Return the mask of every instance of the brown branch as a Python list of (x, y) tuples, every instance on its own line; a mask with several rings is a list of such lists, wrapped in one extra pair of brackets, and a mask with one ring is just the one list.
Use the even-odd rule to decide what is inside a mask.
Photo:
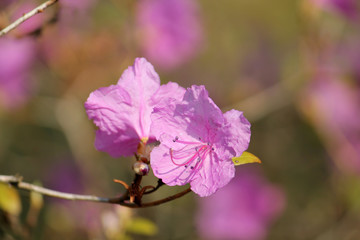
[(33, 16), (39, 13), (41, 13), (47, 8), (56, 3), (59, 0), (49, 0), (47, 1), (36, 8), (25, 14), (9, 25), (0, 31), (0, 37), (6, 34), (17, 27), (22, 23)]
[[(137, 199), (134, 203), (131, 199), (131, 195), (132, 193), (128, 191), (123, 195), (119, 197), (111, 198), (106, 198), (90, 195), (85, 195), (66, 193), (49, 189), (32, 184), (28, 183), (22, 181), (22, 177), (18, 176), (14, 176), (0, 175), (0, 182), (8, 183), (15, 187), (15, 188), (30, 191), (39, 193), (43, 195), (58, 198), (69, 200), (89, 201), (96, 202), (108, 203), (113, 204), (119, 204), (119, 205), (131, 208), (142, 208), (159, 205), (173, 200), (181, 197), (190, 192), (191, 190), (190, 188), (183, 191), (174, 195), (156, 201), (145, 203), (141, 203), (141, 199)], [(138, 185), (140, 177), (138, 177), (133, 184)]]
[(156, 187), (151, 186), (152, 188), (151, 190), (147, 191), (146, 191), (142, 194), (148, 194), (152, 193), (156, 191), (163, 185), (165, 184), (162, 182), (162, 179), (159, 179)]

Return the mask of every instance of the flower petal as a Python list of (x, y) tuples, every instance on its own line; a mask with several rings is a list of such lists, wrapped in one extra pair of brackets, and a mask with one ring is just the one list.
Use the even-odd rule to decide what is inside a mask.
[(191, 189), (200, 196), (203, 197), (209, 196), (214, 193), (220, 188), (228, 184), (235, 175), (235, 169), (234, 165), (231, 160), (225, 160), (219, 159), (216, 153), (212, 154), (206, 159), (204, 161), (203, 167), (199, 171), (195, 179), (191, 183)]
[[(155, 176), (161, 179), (166, 184), (170, 186), (179, 185), (184, 185), (190, 182), (194, 177), (194, 173), (191, 169), (184, 166), (179, 166), (172, 163), (170, 155), (170, 150), (171, 146), (163, 143), (154, 148), (151, 153), (151, 166), (153, 170)], [(165, 141), (171, 145), (172, 140), (168, 141)], [(168, 139), (171, 136), (166, 135)]]
[(230, 157), (240, 156), (248, 147), (250, 140), (251, 135), (250, 126), (251, 126), (247, 119), (243, 116), (243, 112), (232, 109), (224, 114), (225, 122), (222, 128), (220, 128), (217, 136), (215, 142), (217, 142), (216, 147), (218, 151), (223, 151), (224, 156), (227, 153), (233, 155)]
[(151, 122), (150, 115), (154, 107), (150, 105), (150, 99), (159, 88), (160, 86), (160, 79), (158, 75), (155, 71), (153, 66), (144, 58), (136, 58), (135, 61), (134, 66), (129, 66), (127, 70), (125, 70), (118, 82), (118, 85), (125, 89), (131, 97), (131, 105), (134, 110), (128, 118), (133, 120), (133, 124), (138, 133), (140, 138), (149, 137), (150, 127)]
[(221, 110), (217, 107), (209, 97), (207, 92), (204, 86), (193, 86), (186, 90), (183, 100), (181, 102), (175, 100), (169, 101), (167, 105), (155, 108), (152, 114), (152, 119), (153, 123), (152, 127), (152, 132), (158, 140), (163, 132), (172, 133), (173, 137), (177, 136), (188, 135), (195, 139), (203, 138), (203, 141), (208, 142), (211, 137), (216, 134), (216, 131), (224, 121)]
[(136, 130), (133, 126), (133, 122), (130, 116), (132, 116), (133, 110), (131, 106), (131, 97), (124, 89), (117, 85), (111, 85), (111, 86), (99, 89), (91, 93), (85, 104), (86, 111), (90, 119), (94, 121), (95, 125), (99, 127), (96, 134), (95, 146), (98, 150), (108, 152), (112, 157), (126, 156), (130, 156), (136, 151), (139, 140), (138, 134)]
[(160, 80), (152, 65), (143, 58), (136, 58), (134, 65), (125, 70), (118, 82), (118, 84), (99, 89), (90, 94), (85, 106), (88, 115), (99, 128), (96, 134), (95, 146), (99, 150), (107, 152), (114, 157), (125, 156), (129, 156), (136, 152), (137, 146), (140, 140), (144, 138), (153, 139), (154, 137), (150, 135), (150, 128), (151, 120), (150, 115), (153, 110), (155, 104), (168, 101), (164, 100), (171, 96), (182, 96), (185, 90), (174, 83), (169, 83), (160, 89)]

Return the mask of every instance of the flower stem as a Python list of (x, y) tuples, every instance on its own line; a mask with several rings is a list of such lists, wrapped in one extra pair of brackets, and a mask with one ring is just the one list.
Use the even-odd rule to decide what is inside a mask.
[[(86, 195), (67, 193), (62, 192), (49, 189), (32, 184), (22, 181), (23, 178), (20, 176), (14, 176), (0, 175), (0, 182), (11, 184), (15, 188), (39, 193), (43, 195), (58, 198), (69, 200), (87, 201), (107, 203), (114, 204), (119, 204), (119, 205), (131, 208), (143, 208), (147, 207), (156, 206), (176, 199), (181, 197), (190, 192), (192, 190), (189, 188), (181, 192), (176, 194), (156, 201), (145, 203), (141, 203), (141, 198), (137, 198), (137, 195), (134, 195), (136, 201), (131, 201), (131, 195), (128, 191), (120, 197), (111, 198), (107, 198), (90, 195)], [(142, 176), (137, 175), (134, 180), (132, 186), (139, 187), (141, 180)], [(159, 182), (157, 187), (159, 187)], [(133, 192), (136, 193), (136, 190)]]

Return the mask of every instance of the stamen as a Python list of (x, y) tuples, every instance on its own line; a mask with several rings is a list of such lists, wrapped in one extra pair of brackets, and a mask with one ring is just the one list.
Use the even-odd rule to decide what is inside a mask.
[[(196, 150), (196, 153), (192, 155), (189, 160), (184, 162), (186, 163), (182, 163), (180, 164), (175, 162), (174, 159), (182, 159), (188, 157), (189, 157), (189, 155), (185, 156), (183, 156), (184, 154), (184, 152), (180, 150), (181, 151), (177, 150), (174, 151), (171, 147), (170, 150), (170, 156), (172, 163), (178, 166), (183, 166), (188, 164), (192, 162), (196, 159), (200, 151), (202, 151), (208, 147), (205, 145), (204, 145), (198, 150)], [(183, 154), (180, 157), (178, 156), (175, 157), (174, 154), (179, 154), (178, 153)]]
[(173, 164), (177, 167), (183, 167), (183, 172), (177, 177), (181, 177), (186, 181), (194, 176), (202, 167), (204, 163), (205, 159), (207, 159), (210, 153), (211, 158), (211, 152), (215, 150), (211, 143), (207, 142), (202, 142), (199, 136), (199, 142), (195, 140), (196, 141), (185, 141), (179, 140), (179, 136), (176, 136), (173, 141), (180, 144), (183, 144), (183, 146), (180, 145), (178, 149), (169, 148), (169, 152), (170, 158)]

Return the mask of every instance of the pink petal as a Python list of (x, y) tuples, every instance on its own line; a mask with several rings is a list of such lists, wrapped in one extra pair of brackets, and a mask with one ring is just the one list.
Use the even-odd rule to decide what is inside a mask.
[(172, 163), (170, 159), (170, 155), (169, 151), (170, 147), (162, 143), (161, 145), (153, 149), (151, 153), (151, 166), (153, 170), (155, 176), (161, 179), (166, 184), (170, 186), (179, 185), (184, 185), (190, 182), (194, 176), (193, 172), (189, 169), (184, 166), (177, 166)]
[(214, 193), (220, 188), (221, 188), (229, 183), (231, 179), (235, 176), (235, 167), (233, 163), (230, 159), (228, 160), (223, 160), (218, 158), (217, 153), (212, 155), (208, 155), (210, 156), (205, 160), (202, 168), (196, 176), (196, 177), (191, 183), (191, 189), (201, 197), (209, 196)]
[(137, 109), (133, 113), (129, 118), (131, 118), (140, 137), (141, 138), (145, 137), (149, 137), (151, 118), (150, 120), (150, 115), (153, 109), (150, 99), (160, 87), (160, 80), (158, 75), (155, 71), (152, 65), (144, 58), (136, 58), (135, 61), (134, 66), (130, 66), (127, 70), (125, 70), (118, 82), (118, 85), (124, 88), (131, 97), (131, 102), (132, 108)]
[[(108, 152), (112, 157), (127, 156), (132, 155), (136, 150), (140, 139), (138, 135), (137, 130), (133, 124), (133, 120), (132, 118), (134, 110), (131, 104), (131, 97), (124, 89), (117, 85), (111, 85), (111, 86), (99, 89), (91, 93), (85, 105), (86, 111), (90, 119), (94, 121), (95, 125), (99, 127), (99, 129), (96, 134), (95, 146), (98, 150)], [(131, 139), (129, 144), (129, 139)]]
[[(232, 153), (236, 156), (239, 156), (248, 148), (250, 140), (251, 135), (250, 126), (251, 126), (247, 119), (244, 116), (242, 112), (232, 109), (224, 114), (224, 118), (226, 119), (226, 122), (222, 128), (220, 128), (217, 137), (220, 138), (219, 141), (222, 145), (232, 149), (236, 153)], [(219, 149), (219, 144), (217, 144), (217, 149)]]
[(194, 86), (188, 88), (182, 102), (174, 100), (169, 102), (166, 106), (155, 108), (152, 117), (154, 123), (152, 126), (152, 132), (156, 138), (160, 138), (161, 133), (166, 132), (171, 132), (175, 138), (175, 136), (189, 135), (196, 139), (202, 138), (205, 141), (209, 141), (208, 137), (212, 137), (215, 133), (217, 128), (220, 127), (224, 119), (221, 111), (213, 102), (209, 97), (207, 92), (204, 86)]

